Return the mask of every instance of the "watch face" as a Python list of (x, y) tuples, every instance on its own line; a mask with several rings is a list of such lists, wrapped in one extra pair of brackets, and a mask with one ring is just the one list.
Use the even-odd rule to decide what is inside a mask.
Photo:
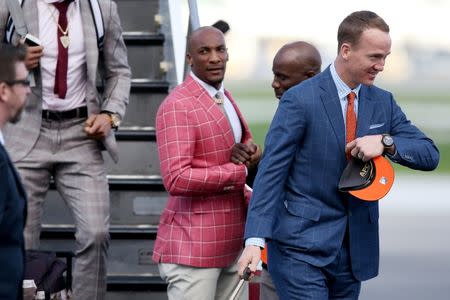
[(112, 114), (111, 117), (112, 123), (114, 127), (119, 127), (120, 125), (120, 117), (116, 114)]
[(392, 137), (388, 135), (387, 135), (383, 136), (383, 137), (382, 141), (385, 147), (391, 147), (393, 144), (394, 143)]

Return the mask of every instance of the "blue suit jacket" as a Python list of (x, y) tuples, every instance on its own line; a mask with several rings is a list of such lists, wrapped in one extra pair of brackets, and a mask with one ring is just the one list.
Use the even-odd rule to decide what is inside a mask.
[[(345, 129), (342, 111), (335, 86), (328, 68), (320, 74), (290, 89), (282, 98), (266, 139), (264, 153), (255, 182), (246, 225), (245, 238), (260, 237), (276, 240), (287, 255), (319, 267), (324, 266), (333, 261), (341, 247), (348, 222), (350, 253), (353, 273), (358, 280), (366, 280), (378, 275), (379, 255), (378, 221), (379, 211), (377, 202), (364, 202), (338, 190), (339, 179), (347, 163), (345, 155)], [(374, 86), (362, 86), (360, 91), (357, 126), (357, 137), (386, 133), (392, 134), (399, 156), (398, 163), (414, 169), (429, 170), (436, 168), (439, 160), (439, 153), (433, 142), (408, 120), (394, 100), (392, 94)]]
[(5, 300), (13, 300), (22, 299), (22, 284), (24, 269), (24, 247), (23, 230), (26, 219), (26, 196), (18, 175), (15, 170), (7, 153), (0, 143), (0, 267), (0, 299)]

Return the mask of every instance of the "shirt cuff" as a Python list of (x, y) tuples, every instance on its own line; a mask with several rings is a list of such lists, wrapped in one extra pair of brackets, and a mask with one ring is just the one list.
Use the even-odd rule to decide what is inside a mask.
[(392, 161), (395, 162), (399, 162), (401, 159), (400, 155), (398, 153), (397, 149), (395, 149), (395, 153), (393, 154), (392, 155), (386, 152), (386, 156)]
[(253, 237), (251, 238), (246, 239), (245, 244), (245, 246), (251, 245), (253, 246), (257, 246), (263, 249), (264, 247), (265, 249), (265, 240), (266, 239)]

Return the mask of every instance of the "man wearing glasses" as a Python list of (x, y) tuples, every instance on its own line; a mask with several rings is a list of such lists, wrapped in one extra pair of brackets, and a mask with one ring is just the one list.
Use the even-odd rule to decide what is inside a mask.
[(21, 298), (22, 290), (22, 283), (24, 268), (24, 247), (23, 230), (26, 218), (26, 196), (18, 175), (3, 145), (3, 137), (1, 131), (4, 125), (8, 122), (14, 123), (18, 121), (26, 100), (27, 95), (30, 93), (29, 82), (27, 79), (28, 73), (24, 63), (26, 53), (23, 48), (18, 48), (7, 45), (0, 45), (0, 266), (0, 299), (5, 300), (15, 300)]
[[(114, 161), (118, 161), (118, 151), (114, 133), (124, 115), (129, 96), (131, 74), (116, 4), (110, 0), (96, 1), (102, 20), (104, 34), (102, 48), (99, 44), (94, 18), (89, 1), (73, 0), (25, 0), (22, 4), (22, 10), (29, 34), (37, 39), (24, 39), (28, 46), (25, 64), (34, 74), (35, 81), (21, 121), (4, 128), (5, 144), (21, 176), (28, 195), (28, 217), (24, 235), (26, 249), (39, 249), (42, 212), (46, 194), (53, 176), (56, 188), (71, 211), (76, 229), (75, 264), (73, 270), (73, 299), (105, 299), (106, 289), (106, 265), (109, 242), (110, 198), (106, 169), (101, 151), (106, 149)], [(6, 1), (0, 1), (0, 41), (4, 40), (8, 13)], [(6, 40), (17, 46), (23, 41), (15, 30), (12, 35), (6, 33)], [(95, 85), (101, 80), (103, 84), (103, 93), (99, 93)]]

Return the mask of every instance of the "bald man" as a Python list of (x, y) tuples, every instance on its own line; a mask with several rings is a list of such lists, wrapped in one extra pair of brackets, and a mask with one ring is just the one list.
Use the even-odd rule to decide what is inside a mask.
[[(214, 27), (201, 27), (193, 32), (189, 40), (187, 58), (192, 70), (185, 81), (174, 89), (162, 103), (157, 113), (156, 126), (157, 141), (163, 181), (169, 195), (167, 205), (161, 217), (154, 249), (153, 258), (158, 265), (161, 277), (168, 283), (168, 299), (229, 299), (238, 281), (236, 261), (243, 247), (243, 234), (246, 215), (246, 205), (244, 190), (248, 169), (258, 161), (257, 147), (252, 141), (252, 136), (246, 123), (231, 95), (223, 86), (228, 54), (223, 33)], [(249, 159), (248, 163), (235, 163), (231, 161), (231, 153), (236, 144), (240, 144)]]
[[(274, 76), (272, 83), (276, 98), (280, 99), (284, 93), (286, 91), (293, 86), (298, 84), (303, 81), (316, 75), (321, 72), (321, 56), (317, 49), (312, 45), (303, 41), (299, 41), (287, 44), (286, 44), (279, 49), (274, 58), (272, 69)], [(267, 266), (264, 265), (261, 276), (260, 284), (260, 300), (271, 300), (278, 299), (274, 285), (267, 270)]]
[(276, 97), (280, 99), (284, 92), (293, 86), (319, 73), (321, 69), (321, 57), (317, 49), (312, 45), (303, 41), (298, 41), (284, 45), (276, 54), (273, 61), (273, 65), (272, 69), (274, 76), (272, 84)]

